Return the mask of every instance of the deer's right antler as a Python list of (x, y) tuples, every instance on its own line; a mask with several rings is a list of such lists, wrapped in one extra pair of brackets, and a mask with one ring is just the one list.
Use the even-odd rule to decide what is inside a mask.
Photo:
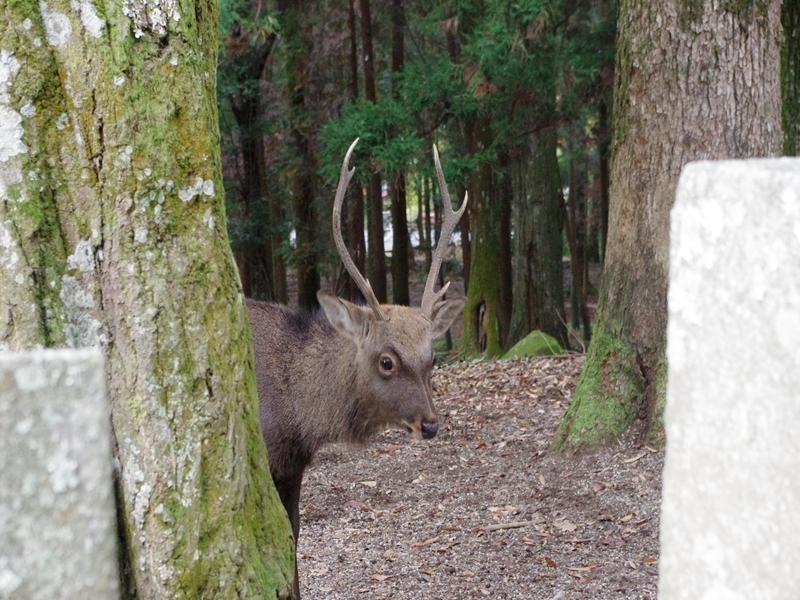
[(360, 273), (346, 247), (341, 230), (341, 212), (344, 196), (355, 169), (348, 169), (349, 160), (360, 138), (356, 138), (347, 152), (343, 162), (335, 199), (333, 213), (333, 235), (337, 249), (346, 269), (351, 276), (362, 293), (379, 321), (387, 320), (374, 293), (368, 280)]
[(451, 236), (467, 205), (468, 196), (465, 192), (464, 200), (458, 211), (453, 211), (450, 196), (441, 166), (437, 149), (434, 144), (433, 149), (436, 170), (444, 207), (444, 220), (432, 259), (431, 266), (426, 282), (421, 305), (421, 313), (431, 319), (433, 315), (433, 307), (445, 293), (449, 286), (449, 282), (442, 287), (438, 292), (434, 292), (435, 283)]

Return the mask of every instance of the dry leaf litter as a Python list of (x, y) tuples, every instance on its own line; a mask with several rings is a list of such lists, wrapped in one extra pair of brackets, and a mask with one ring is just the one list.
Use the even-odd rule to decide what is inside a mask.
[(306, 599), (443, 599), (489, 598), (554, 600), (619, 598), (656, 600), (657, 592), (659, 511), (663, 452), (626, 436), (612, 446), (571, 456), (548, 453), (548, 447), (572, 397), (583, 362), (580, 356), (498, 361), (458, 362), (436, 369), (434, 376), (440, 425), (439, 435), (431, 441), (415, 441), (399, 430), (386, 432), (364, 447), (329, 446), (323, 449), (306, 473), (301, 501), (301, 531), (298, 556), (302, 595)]

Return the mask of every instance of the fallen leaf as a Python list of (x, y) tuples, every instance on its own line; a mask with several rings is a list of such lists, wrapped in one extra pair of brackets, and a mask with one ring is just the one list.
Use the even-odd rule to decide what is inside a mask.
[(555, 526), (559, 529), (565, 532), (572, 532), (577, 529), (577, 525), (567, 520), (555, 523)]
[(420, 565), (419, 567), (419, 571), (426, 574), (430, 575), (434, 575), (436, 570), (432, 567), (428, 567), (424, 565)]
[(556, 567), (556, 563), (551, 558), (547, 557), (545, 557), (545, 561), (548, 567), (554, 568)]
[(367, 481), (360, 481), (361, 484), (366, 486), (369, 487), (373, 487), (373, 488), (377, 486), (377, 481), (371, 480)]
[(412, 547), (424, 547), (429, 545), (439, 540), (439, 536), (435, 536), (435, 537), (430, 538), (423, 541), (419, 541), (412, 544)]
[(646, 451), (634, 457), (626, 459), (622, 459), (622, 463), (630, 464), (637, 461), (646, 455)]
[(631, 513), (629, 513), (620, 519), (621, 524), (622, 523), (626, 523), (632, 519), (634, 515)]
[(321, 564), (310, 570), (311, 576), (318, 577), (324, 575), (328, 573), (329, 569), (327, 565)]
[(405, 447), (403, 445), (395, 444), (386, 444), (378, 451), (385, 454), (387, 454), (401, 449)]
[(592, 572), (590, 571), (600, 565), (598, 564), (600, 563), (590, 563), (585, 566), (581, 567), (569, 567), (568, 569), (569, 571), (584, 572)]
[(370, 578), (370, 579), (375, 581), (382, 582), (392, 577), (391, 575), (377, 574), (372, 574)]
[(645, 557), (642, 562), (646, 563), (647, 564), (651, 564), (656, 563), (658, 559), (654, 557)]

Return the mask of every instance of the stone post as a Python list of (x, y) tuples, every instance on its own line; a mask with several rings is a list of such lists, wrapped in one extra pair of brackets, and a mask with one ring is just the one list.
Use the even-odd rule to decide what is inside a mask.
[(113, 492), (110, 417), (106, 394), (104, 362), (99, 349), (83, 350), (42, 350), (25, 353), (0, 353), (0, 599), (83, 599), (102, 600), (119, 598), (115, 509)]
[(667, 402), (665, 416), (667, 442), (663, 489), (659, 596), (660, 600), (794, 600), (800, 597), (800, 349), (800, 158), (691, 163), (682, 171), (671, 219)]

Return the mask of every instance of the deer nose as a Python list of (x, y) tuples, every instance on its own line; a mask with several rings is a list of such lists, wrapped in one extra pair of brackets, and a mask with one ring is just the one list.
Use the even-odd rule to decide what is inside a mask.
[(421, 434), (424, 439), (430, 439), (435, 437), (438, 431), (438, 421), (429, 421), (423, 420), (421, 423)]

